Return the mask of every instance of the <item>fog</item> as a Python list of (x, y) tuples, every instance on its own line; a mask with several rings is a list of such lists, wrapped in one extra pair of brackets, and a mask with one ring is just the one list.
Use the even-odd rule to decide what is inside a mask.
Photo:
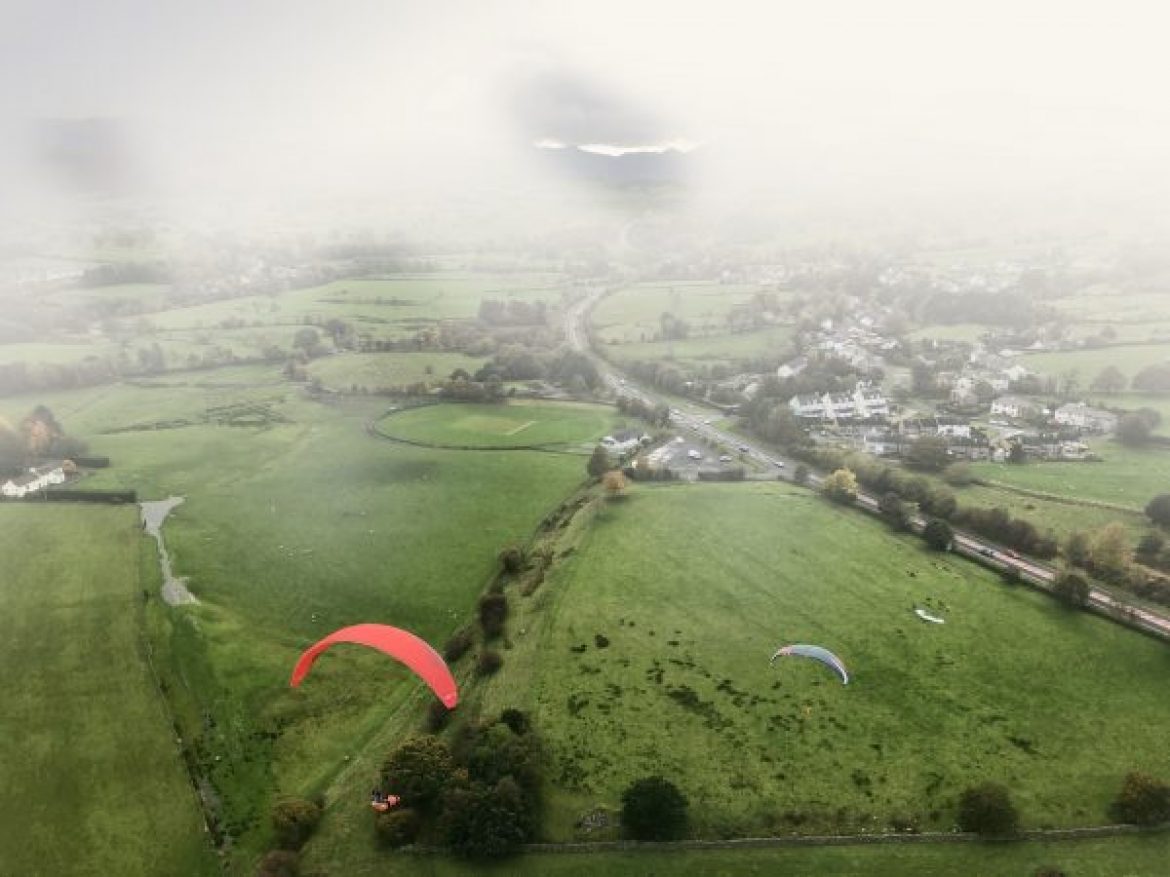
[(354, 216), (403, 229), (491, 226), (525, 231), (658, 209), (715, 226), (726, 218), (749, 224), (779, 215), (878, 216), (908, 222), (958, 214), (1084, 221), (1092, 228), (1161, 226), (1168, 192), (1165, 156), (1170, 153), (1170, 105), (1163, 99), (1165, 14), (1159, 4), (862, 2), (829, 4), (622, 2), (554, 3), (249, 2), (153, 3), (117, 0), (96, 4), (9, 1), (0, 33), (0, 215), (10, 233), (36, 222), (85, 217), (129, 203), (166, 222), (331, 224)]

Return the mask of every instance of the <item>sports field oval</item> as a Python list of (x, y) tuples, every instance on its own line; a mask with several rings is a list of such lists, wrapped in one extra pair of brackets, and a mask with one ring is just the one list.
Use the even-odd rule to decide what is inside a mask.
[(379, 431), (390, 437), (418, 443), (450, 447), (517, 447), (548, 446), (587, 448), (613, 428), (614, 410), (604, 406), (574, 403), (555, 403), (509, 402), (497, 404), (449, 403), (425, 406), (387, 415), (378, 424)]

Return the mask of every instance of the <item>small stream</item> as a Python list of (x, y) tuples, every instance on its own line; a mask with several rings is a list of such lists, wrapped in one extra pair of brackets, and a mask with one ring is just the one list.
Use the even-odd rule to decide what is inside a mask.
[(162, 533), (162, 526), (169, 513), (184, 501), (184, 497), (171, 496), (164, 500), (140, 502), (142, 524), (144, 531), (155, 538), (157, 542), (163, 578), (161, 597), (169, 605), (174, 606), (199, 603), (197, 599), (187, 588), (185, 578), (174, 576), (170, 557), (166, 549)]

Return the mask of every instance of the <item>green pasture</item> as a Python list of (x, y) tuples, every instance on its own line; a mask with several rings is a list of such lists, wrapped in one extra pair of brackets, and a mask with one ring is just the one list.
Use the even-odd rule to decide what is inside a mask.
[(1054, 299), (1046, 302), (1075, 323), (1098, 321), (1106, 323), (1133, 324), (1166, 322), (1168, 316), (1165, 293), (1161, 291), (1118, 290), (1113, 288), (1091, 287), (1083, 290), (1081, 294)]
[(1129, 507), (1140, 512), (1154, 495), (1170, 491), (1170, 450), (1158, 447), (1130, 448), (1115, 442), (1094, 442), (1094, 449), (1104, 460), (1099, 463), (1069, 462), (1049, 462), (1019, 465), (1000, 463), (980, 463), (972, 465), (972, 471), (982, 479), (1073, 498), (1101, 501)]
[(553, 304), (559, 302), (560, 290), (558, 277), (542, 274), (490, 275), (441, 272), (431, 275), (412, 275), (375, 280), (353, 279), (338, 280), (318, 287), (295, 290), (275, 295), (249, 296), (151, 314), (151, 321), (161, 329), (213, 329), (225, 321), (243, 321), (251, 327), (286, 323), (292, 332), (310, 317), (321, 322), (335, 317), (356, 323), (359, 331), (382, 337), (404, 337), (444, 319), (473, 318), (484, 298), (542, 300)]
[(12, 875), (211, 875), (218, 872), (162, 699), (155, 686), (145, 658), (143, 620), (144, 582), (139, 567), (141, 537), (134, 509), (13, 503), (0, 505), (0, 664), (5, 668), (6, 688), (0, 713), (0, 872)]
[(696, 337), (675, 341), (654, 341), (607, 345), (605, 349), (608, 355), (619, 361), (634, 361), (671, 360), (693, 365), (732, 364), (740, 360), (759, 357), (784, 357), (792, 353), (793, 330), (786, 326), (777, 326), (757, 331)]
[(373, 389), (389, 386), (399, 386), (419, 382), (437, 383), (448, 378), (457, 368), (473, 374), (487, 361), (482, 357), (473, 357), (458, 353), (436, 352), (402, 353), (380, 353), (347, 353), (316, 360), (307, 367), (310, 375), (320, 378), (325, 386), (345, 390), (355, 386)]
[(721, 284), (708, 281), (687, 281), (672, 283), (653, 283), (635, 284), (605, 297), (593, 310), (592, 322), (603, 342), (627, 344), (653, 341), (661, 329), (660, 317), (666, 311), (689, 323), (692, 336), (728, 334), (727, 316), (732, 309), (749, 301), (760, 288), (757, 284)]
[[(93, 453), (110, 455), (114, 465), (81, 483), (92, 488), (134, 487), (143, 498), (187, 497), (164, 528), (177, 573), (186, 577), (201, 605), (176, 611), (157, 606), (150, 619), (156, 655), (189, 748), (223, 800), (218, 814), (226, 831), (238, 839), (232, 867), (247, 871), (249, 859), (267, 844), (267, 809), (276, 793), (307, 793), (325, 789), (406, 704), (416, 703), (420, 687), (405, 671), (373, 654), (343, 649), (323, 660), (306, 686), (290, 692), (286, 678), (300, 649), (335, 627), (362, 621), (382, 621), (408, 628), (438, 644), (466, 620), (504, 545), (526, 537), (545, 513), (583, 480), (584, 459), (576, 455), (440, 451), (408, 447), (367, 434), (364, 425), (385, 410), (385, 402), (367, 399), (323, 405), (297, 397), (273, 400), (271, 408), (282, 419), (252, 428), (208, 425), (89, 434)], [(67, 423), (111, 427), (151, 415), (198, 417), (209, 391), (224, 404), (245, 404), (267, 388), (118, 387), (84, 405), (45, 398), (50, 407), (75, 414)], [(588, 438), (588, 423), (608, 423), (596, 408), (573, 426), (576, 439)], [(525, 406), (525, 419), (544, 419), (540, 406)], [(554, 423), (566, 418), (558, 405)]]
[(360, 862), (345, 860), (346, 873), (360, 877), (368, 875), (435, 877), (464, 877), (469, 874), (496, 877), (590, 877), (676, 877), (681, 874), (703, 877), (774, 877), (788, 874), (803, 877), (938, 877), (945, 874), (966, 877), (1030, 877), (1041, 866), (1059, 866), (1071, 877), (1163, 877), (1170, 854), (1170, 836), (1160, 835), (1040, 843), (908, 844), (701, 850), (612, 852), (526, 855), (494, 863), (478, 862), (470, 863), (439, 856), (394, 855), (370, 850)]
[[(948, 830), (954, 823), (956, 795), (967, 785), (994, 779), (1010, 785), (1029, 827), (1099, 824), (1126, 770), (1170, 774), (1170, 759), (1159, 730), (1170, 717), (1164, 688), (1170, 657), (1165, 647), (1098, 618), (1068, 611), (1031, 589), (1006, 587), (979, 567), (926, 552), (916, 540), (893, 538), (882, 525), (784, 484), (635, 487), (629, 497), (600, 510), (574, 553), (561, 562), (512, 623), (513, 651), (483, 698), (488, 713), (512, 704), (531, 710), (547, 747), (549, 838), (571, 839), (575, 820), (599, 804), (615, 805), (630, 780), (657, 772), (672, 778), (694, 799), (693, 832), (703, 837), (886, 830), (896, 817), (913, 819), (924, 829)], [(854, 675), (848, 687), (814, 662), (783, 660), (770, 667), (767, 657), (783, 642), (819, 642), (840, 654)], [(948, 620), (943, 626), (926, 625), (911, 612), (916, 605), (934, 607)], [(1099, 746), (1102, 716), (1125, 748)]]
[(1058, 377), (1073, 371), (1077, 372), (1081, 392), (1088, 392), (1093, 379), (1107, 366), (1116, 366), (1129, 381), (1145, 367), (1163, 362), (1170, 358), (1170, 342), (1150, 345), (1123, 345), (1100, 348), (1030, 354), (1020, 357), (1019, 362), (1027, 368), (1038, 373)]
[(913, 340), (928, 340), (933, 339), (951, 341), (959, 341), (974, 342), (979, 340), (982, 335), (994, 330), (994, 327), (982, 324), (970, 323), (959, 323), (957, 324), (933, 325), (924, 326), (909, 333), (907, 337)]
[(409, 441), (446, 446), (489, 446), (503, 448), (521, 446), (565, 446), (588, 450), (613, 427), (614, 411), (604, 406), (575, 403), (536, 403), (524, 401), (512, 401), (504, 404), (447, 404), (423, 406), (389, 414), (379, 421), (379, 428), (384, 434)]

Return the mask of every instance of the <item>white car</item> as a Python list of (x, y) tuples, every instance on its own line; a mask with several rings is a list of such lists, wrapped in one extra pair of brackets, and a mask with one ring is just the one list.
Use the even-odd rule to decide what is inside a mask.
[(698, 450), (692, 449), (688, 451), (688, 457), (693, 460), (700, 460), (702, 455)]
[(774, 465), (778, 468), (784, 468), (785, 466), (785, 462), (780, 460), (774, 460)]
[(723, 463), (727, 463), (732, 461), (732, 457), (728, 455), (724, 454), (719, 457), (719, 462)]

